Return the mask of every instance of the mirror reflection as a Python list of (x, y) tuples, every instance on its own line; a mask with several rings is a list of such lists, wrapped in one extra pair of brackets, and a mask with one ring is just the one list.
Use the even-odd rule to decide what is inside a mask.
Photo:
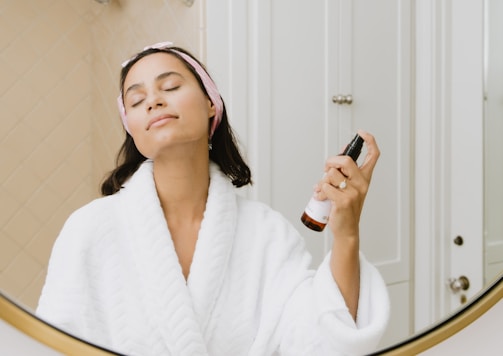
[(484, 56), (485, 60), (484, 67), (484, 151), (484, 213), (485, 269), (485, 282), (489, 282), (498, 276), (503, 269), (503, 221), (500, 216), (503, 209), (503, 187), (501, 183), (503, 179), (503, 143), (501, 139), (501, 133), (503, 133), (503, 122), (502, 118), (503, 108), (503, 83), (501, 79), (503, 74), (503, 47), (499, 44), (503, 43), (503, 26), (499, 20), (503, 12), (503, 5), (500, 1), (492, 0), (485, 0), (485, 41), (484, 45), (485, 51)]
[[(191, 9), (175, 1), (147, 9), (137, 4), (123, 4), (112, 0), (107, 7), (92, 1), (73, 2), (58, 0), (50, 5), (12, 3), (2, 5), (1, 64), (0, 102), (2, 109), (2, 123), (0, 127), (0, 155), (3, 168), (0, 172), (1, 189), (0, 214), (0, 288), (30, 307), (35, 308), (46, 273), (47, 263), (52, 245), (69, 213), (98, 196), (98, 188), (104, 174), (113, 167), (115, 155), (122, 140), (122, 130), (116, 114), (115, 101), (118, 79), (117, 65), (146, 44), (165, 39), (164, 33), (177, 44), (190, 50), (204, 60), (206, 52), (199, 25), (198, 1)], [(503, 173), (497, 170), (503, 150), (496, 134), (501, 131), (501, 84), (496, 81), (502, 50), (490, 43), (501, 43), (501, 30), (489, 18), (486, 68), (485, 145), (486, 163), (485, 186), (485, 243), (491, 253), (485, 256), (485, 275), (488, 282), (503, 269), (501, 259), (502, 233), (501, 220), (496, 212), (501, 212), (501, 182)], [(495, 7), (486, 14), (496, 14), (497, 1), (488, 2), (488, 7)]]

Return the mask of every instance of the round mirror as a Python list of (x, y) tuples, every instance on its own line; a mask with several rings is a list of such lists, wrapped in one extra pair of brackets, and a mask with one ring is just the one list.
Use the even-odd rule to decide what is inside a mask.
[[(8, 301), (2, 294), (1, 306), (2, 318), (39, 340), (57, 340), (54, 348), (67, 343), (91, 346), (49, 327), (29, 314), (35, 309), (43, 285), (52, 244), (69, 214), (99, 195), (98, 186), (104, 174), (112, 167), (123, 133), (115, 105), (118, 83), (119, 63), (146, 44), (169, 39), (181, 46), (187, 48), (204, 60), (208, 54), (203, 17), (212, 10), (212, 2), (197, 1), (189, 8), (181, 2), (156, 3), (109, 1), (107, 5), (92, 1), (53, 0), (49, 4), (38, 2), (6, 2), (0, 5), (2, 32), (0, 39), (0, 104), (2, 115), (0, 127), (0, 160), (2, 167), (0, 174), (0, 289), (13, 299)], [(503, 10), (497, 1), (486, 0), (486, 13), (486, 83), (485, 150), (487, 162), (502, 162), (500, 136), (503, 130), (497, 117), (501, 117), (501, 84), (497, 81), (502, 49), (496, 45), (503, 37), (498, 20)], [(485, 168), (485, 246), (490, 248), (485, 261), (485, 279), (490, 282), (503, 271), (502, 254), (501, 197), (502, 164), (488, 164)], [(501, 276), (498, 283), (467, 302), (461, 311), (486, 310), (501, 294)], [(458, 326), (480, 315), (459, 313), (449, 321), (465, 320)], [(420, 332), (406, 343), (419, 342), (428, 332)], [(438, 332), (450, 323), (442, 322), (430, 330)], [(27, 329), (16, 323), (15, 319), (26, 320)], [(29, 331), (37, 328), (46, 329), (37, 336)], [(421, 347), (441, 338), (436, 336)], [(401, 340), (392, 340), (402, 347)], [(488, 304), (480, 303), (486, 298)], [(450, 331), (441, 335), (448, 337)]]

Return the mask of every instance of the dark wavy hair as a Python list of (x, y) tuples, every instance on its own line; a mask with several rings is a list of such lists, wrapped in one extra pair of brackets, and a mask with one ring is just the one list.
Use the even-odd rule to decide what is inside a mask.
[[(212, 138), (212, 148), (209, 152), (209, 158), (219, 166), (221, 170), (232, 182), (234, 186), (241, 187), (252, 183), (251, 176), (251, 171), (241, 155), (236, 138), (228, 121), (226, 110), (224, 105), (221, 122), (216, 129)], [(120, 190), (125, 182), (134, 174), (139, 167), (146, 159), (138, 150), (131, 135), (125, 129), (125, 139), (120, 149), (116, 158), (116, 168), (107, 174), (101, 185), (101, 193), (105, 196), (114, 194)], [(130, 69), (138, 60), (154, 53), (162, 52), (168, 53), (180, 59), (195, 77), (205, 95), (209, 98), (208, 94), (200, 77), (192, 66), (185, 61), (180, 55), (172, 50), (184, 53), (192, 57), (206, 70), (202, 64), (192, 55), (184, 49), (177, 47), (172, 47), (164, 49), (151, 48), (141, 52), (131, 59), (122, 69), (120, 75), (120, 82), (121, 94), (124, 85), (125, 79)]]

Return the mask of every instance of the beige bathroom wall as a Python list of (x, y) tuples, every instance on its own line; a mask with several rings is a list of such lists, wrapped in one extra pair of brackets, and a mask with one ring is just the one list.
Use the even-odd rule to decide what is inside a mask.
[(83, 1), (50, 0), (46, 1), (14, 1), (0, 0), (0, 116), (0, 288), (30, 307), (35, 306), (45, 274), (47, 262), (52, 244), (68, 213), (92, 197), (91, 180), (91, 149), (90, 118), (91, 108), (90, 73), (91, 43), (89, 34), (90, 18), (90, 5)]
[(115, 157), (124, 137), (116, 106), (120, 63), (148, 44), (168, 40), (188, 49), (204, 60), (205, 27), (204, 22), (204, 1), (197, 1), (190, 9), (180, 0), (111, 0), (107, 6), (91, 0), (0, 0), (0, 166), (0, 289), (29, 308), (35, 308), (45, 277), (47, 265), (53, 243), (65, 220), (71, 212), (99, 195), (99, 185), (105, 173), (113, 168)]

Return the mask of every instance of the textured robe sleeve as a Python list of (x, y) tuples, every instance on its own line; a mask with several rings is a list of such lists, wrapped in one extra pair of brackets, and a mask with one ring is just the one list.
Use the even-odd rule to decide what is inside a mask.
[[(282, 217), (273, 213), (266, 225), (270, 224), (269, 232), (274, 242), (267, 244), (265, 254), (272, 257), (265, 257), (263, 264), (268, 266), (268, 281), (264, 286), (264, 302), (262, 322), (259, 328), (256, 341), (270, 335), (267, 343), (277, 343), (276, 353), (283, 356), (300, 355), (332, 356), (337, 355), (363, 355), (375, 351), (387, 325), (389, 317), (389, 301), (386, 286), (377, 269), (366, 260), (360, 252), (360, 290), (356, 323), (352, 318), (330, 270), (330, 252), (316, 270), (310, 269), (311, 256), (305, 248), (303, 239), (291, 224)], [(255, 344), (251, 355), (272, 354), (266, 348), (262, 349)], [(276, 312), (278, 320), (273, 321)]]
[(281, 325), (284, 331), (280, 345), (281, 355), (363, 355), (375, 351), (387, 324), (389, 316), (389, 301), (386, 287), (377, 269), (368, 262), (360, 252), (360, 291), (356, 324), (346, 305), (342, 295), (332, 275), (329, 262), (331, 257), (329, 252), (312, 278), (306, 280), (301, 283), (288, 301), (282, 316)]

